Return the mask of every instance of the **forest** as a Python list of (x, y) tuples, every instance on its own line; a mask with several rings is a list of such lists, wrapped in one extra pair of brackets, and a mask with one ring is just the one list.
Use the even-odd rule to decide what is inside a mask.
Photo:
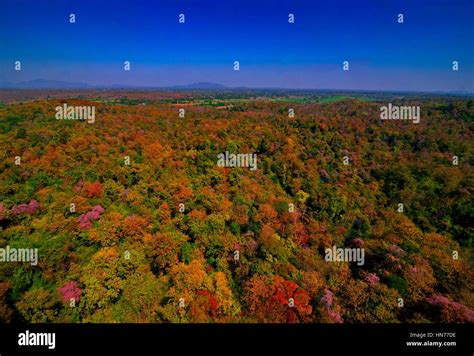
[[(472, 195), (474, 187), (474, 103), (472, 98), (444, 97), (371, 96), (269, 93), (153, 93), (75, 93), (17, 100), (10, 91), (0, 103), (0, 248), (38, 250), (37, 264), (0, 260), (0, 322), (7, 323), (438, 323), (474, 323), (474, 207)], [(380, 119), (380, 108), (389, 104), (420, 107), (420, 122)], [(65, 105), (95, 108), (95, 120), (57, 120), (55, 108)], [(326, 249), (364, 249), (364, 264), (351, 261), (326, 261)], [(256, 169), (218, 164), (219, 154), (255, 154)]]

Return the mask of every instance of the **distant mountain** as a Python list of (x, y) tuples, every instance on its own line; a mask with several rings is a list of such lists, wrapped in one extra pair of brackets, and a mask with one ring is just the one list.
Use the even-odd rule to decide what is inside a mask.
[(68, 82), (62, 81), (39, 79), (15, 83), (9, 82), (0, 82), (0, 88), (7, 89), (83, 89), (100, 88), (105, 89), (109, 88), (114, 89), (144, 89), (148, 88), (150, 89), (154, 88), (171, 89), (186, 89), (190, 90), (194, 89), (211, 90), (227, 89), (228, 87), (220, 84), (208, 82), (199, 82), (186, 85), (180, 85), (168, 87), (144, 87), (129, 85), (118, 85), (118, 84), (103, 86), (96, 86), (85, 83)]
[(0, 88), (15, 89), (78, 89), (85, 88), (83, 89), (91, 88), (95, 88), (92, 85), (84, 83), (79, 83), (59, 81), (40, 79), (35, 80), (27, 81), (17, 83), (5, 82), (0, 82)]
[(187, 84), (189, 85), (174, 86), (171, 88), (182, 89), (206, 89), (211, 90), (220, 89), (224, 89), (229, 88), (225, 86), (220, 84), (208, 82), (196, 82), (198, 83)]

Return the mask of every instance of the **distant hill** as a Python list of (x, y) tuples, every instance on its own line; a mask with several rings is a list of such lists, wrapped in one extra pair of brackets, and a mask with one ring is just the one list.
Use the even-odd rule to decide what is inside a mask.
[(229, 88), (225, 86), (220, 84), (208, 82), (196, 82), (198, 83), (193, 83), (186, 85), (178, 86), (174, 86), (171, 88), (182, 89), (206, 89), (211, 90), (220, 89), (224, 89)]
[[(33, 80), (15, 83), (9, 82), (0, 82), (0, 88), (7, 89), (77, 89), (106, 88), (112, 88), (114, 89), (121, 88), (125, 89), (130, 88), (137, 89), (154, 88), (152, 87), (141, 87), (130, 85), (118, 85), (118, 84), (106, 86), (96, 86), (85, 83), (81, 83), (61, 81), (40, 79)], [(193, 89), (214, 90), (224, 89), (229, 88), (220, 84), (208, 82), (199, 82), (186, 85), (180, 85), (168, 87), (170, 89)], [(165, 87), (153, 87), (156, 88), (161, 88), (165, 89)]]

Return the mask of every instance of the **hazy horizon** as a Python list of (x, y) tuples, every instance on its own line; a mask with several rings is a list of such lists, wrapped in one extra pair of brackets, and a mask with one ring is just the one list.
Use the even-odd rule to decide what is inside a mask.
[(342, 93), (390, 93), (437, 94), (459, 95), (466, 96), (474, 96), (474, 92), (458, 90), (410, 90), (396, 89), (392, 90), (370, 89), (352, 89), (330, 88), (307, 88), (285, 87), (261, 87), (239, 86), (228, 86), (212, 82), (197, 82), (181, 85), (159, 86), (145, 86), (116, 84), (106, 85), (94, 85), (89, 83), (81, 82), (47, 81), (41, 78), (34, 80), (16, 83), (6, 82), (0, 82), (0, 90), (76, 90), (83, 91), (92, 90), (108, 90), (112, 91), (117, 90), (141, 91), (139, 90), (150, 91), (156, 90), (159, 91), (187, 91), (191, 90), (206, 91), (237, 91), (241, 90), (258, 91), (270, 90), (288, 92), (319, 92), (323, 93), (327, 92)]

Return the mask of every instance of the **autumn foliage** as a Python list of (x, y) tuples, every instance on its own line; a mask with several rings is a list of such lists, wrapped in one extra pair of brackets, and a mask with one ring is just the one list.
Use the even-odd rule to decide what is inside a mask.
[[(379, 120), (379, 110), (389, 97), (371, 96), (324, 100), (316, 94), (290, 96), (271, 93), (253, 96), (242, 93), (149, 93), (124, 97), (122, 93), (86, 94), (81, 98), (62, 100), (50, 99), (0, 104), (0, 246), (39, 248), (39, 264), (0, 262), (0, 321), (38, 322), (175, 322), (326, 323), (473, 322), (473, 181), (473, 100), (460, 98), (406, 97), (389, 99), (421, 106), (424, 114), (419, 124)], [(71, 105), (95, 105), (96, 123), (54, 119), (54, 107), (65, 102)], [(256, 153), (258, 170), (217, 166), (217, 154), (223, 152)], [(325, 249), (334, 247), (365, 249), (365, 264), (325, 261)], [(178, 115), (181, 107), (186, 108), (185, 119)], [(288, 117), (289, 107), (295, 110), (295, 117)]]

